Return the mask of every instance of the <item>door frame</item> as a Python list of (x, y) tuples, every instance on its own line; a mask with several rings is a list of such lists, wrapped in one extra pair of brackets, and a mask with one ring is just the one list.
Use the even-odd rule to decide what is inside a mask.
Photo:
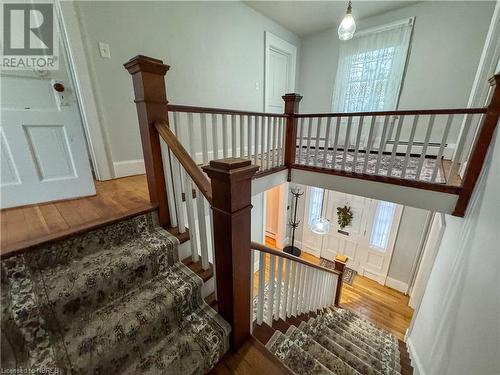
[(270, 51), (273, 49), (286, 54), (290, 56), (291, 62), (289, 76), (289, 81), (291, 84), (290, 92), (294, 92), (296, 84), (297, 47), (283, 39), (268, 31), (265, 31), (265, 46), (264, 77), (264, 102), (263, 104), (264, 112), (266, 112), (267, 102), (269, 95), (268, 91), (269, 85), (268, 86), (269, 75)]
[(73, 2), (64, 2), (64, 6), (61, 5), (61, 1), (55, 0), (55, 7), (58, 20), (59, 33), (67, 60), (70, 76), (76, 96), (76, 100), (83, 126), (89, 156), (95, 176), (97, 180), (107, 180), (115, 177), (109, 145), (108, 141), (109, 137), (100, 120), (95, 92), (91, 79), (91, 71), (82, 37), (82, 32), (78, 15), (77, 5)]

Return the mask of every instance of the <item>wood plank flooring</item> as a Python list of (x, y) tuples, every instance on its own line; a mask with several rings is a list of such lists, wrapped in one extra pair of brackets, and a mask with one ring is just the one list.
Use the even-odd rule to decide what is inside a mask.
[(3, 256), (24, 247), (31, 246), (61, 236), (77, 232), (88, 226), (122, 217), (151, 208), (145, 175), (139, 175), (101, 182), (96, 180), (96, 196), (32, 205), (0, 210), (0, 221), (1, 225), (0, 240), (0, 252)]
[[(368, 278), (358, 275), (355, 278), (352, 286), (344, 283), (341, 292), (341, 296), (340, 303), (341, 307), (346, 308), (365, 318), (378, 326), (387, 330), (403, 341), (405, 334), (410, 324), (414, 310), (408, 306), (409, 300), (409, 296), (386, 286), (384, 286)], [(321, 259), (302, 251), (301, 257), (313, 263), (319, 264)], [(275, 241), (267, 236), (265, 245), (278, 249), (275, 245)], [(254, 296), (258, 291), (258, 272), (256, 272), (256, 276), (254, 280)], [(268, 278), (269, 270), (269, 262), (267, 259), (266, 264), (266, 279)]]

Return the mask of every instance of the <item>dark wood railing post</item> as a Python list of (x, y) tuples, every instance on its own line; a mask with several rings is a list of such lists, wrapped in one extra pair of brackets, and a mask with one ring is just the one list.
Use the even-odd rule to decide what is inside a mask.
[(500, 113), (500, 73), (489, 79), (493, 92), (486, 113), (477, 133), (467, 165), (462, 184), (462, 190), (457, 201), (453, 215), (464, 217), (468, 204), (480, 175), (496, 126), (499, 121)]
[(144, 56), (138, 55), (123, 65), (132, 76), (141, 138), (150, 199), (151, 203), (158, 206), (160, 225), (165, 228), (171, 227), (169, 209), (166, 194), (166, 188), (159, 136), (154, 124), (158, 121), (168, 121), (166, 90), (164, 76), (170, 67), (159, 60)]
[(339, 271), (340, 273), (338, 277), (338, 279), (336, 289), (336, 293), (334, 303), (335, 306), (339, 306), (340, 302), (341, 293), (343, 282), (343, 274), (348, 258), (345, 256), (337, 256), (334, 260), (334, 264), (335, 270)]
[(251, 164), (250, 160), (235, 158), (229, 158), (212, 161), (202, 169), (211, 177), (214, 240), (215, 248), (218, 313), (232, 326), (231, 339), (231, 349), (237, 349), (250, 337), (251, 279), (251, 180), (259, 167)]
[(285, 147), (285, 155), (284, 160), (285, 164), (288, 168), (288, 181), (292, 180), (291, 179), (291, 167), (295, 162), (296, 151), (297, 127), (297, 118), (293, 116), (299, 112), (299, 104), (302, 99), (301, 95), (294, 93), (289, 93), (282, 96), (285, 103), (284, 112), (287, 116), (288, 114), (286, 126)]

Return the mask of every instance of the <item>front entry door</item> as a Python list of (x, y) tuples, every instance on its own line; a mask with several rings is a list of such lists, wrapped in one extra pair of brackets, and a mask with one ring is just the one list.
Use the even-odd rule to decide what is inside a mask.
[(68, 67), (61, 44), (58, 71), (4, 71), (0, 72), (2, 101), (0, 131), (1, 153), (1, 208), (5, 208), (50, 201), (93, 195), (95, 191), (84, 135), (82, 123), (78, 109), (75, 94), (68, 70)]

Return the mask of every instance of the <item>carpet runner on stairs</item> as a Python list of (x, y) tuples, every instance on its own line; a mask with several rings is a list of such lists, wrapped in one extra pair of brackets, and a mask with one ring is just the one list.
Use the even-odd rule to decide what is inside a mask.
[(201, 294), (202, 280), (178, 260), (178, 240), (157, 225), (155, 214), (149, 213), (47, 245), (26, 253), (2, 261), (2, 343), (7, 342), (9, 351), (2, 350), (2, 368), (6, 362), (19, 368), (58, 368), (69, 374), (203, 374), (209, 371), (228, 350), (230, 326), (203, 301)]
[(277, 330), (266, 344), (267, 348), (295, 373), (299, 375), (330, 374), (341, 375), (397, 375), (401, 374), (399, 342), (393, 335), (377, 327), (347, 310), (332, 307), (323, 311), (307, 322), (303, 321), (297, 326), (291, 325), (285, 333)]

